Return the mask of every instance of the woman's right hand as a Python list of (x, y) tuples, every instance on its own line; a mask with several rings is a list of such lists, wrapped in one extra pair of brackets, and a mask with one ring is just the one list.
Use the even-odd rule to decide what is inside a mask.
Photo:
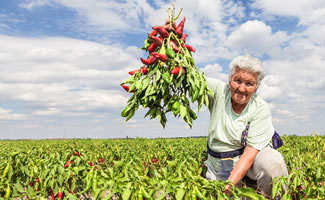
[(170, 19), (166, 19), (165, 21), (165, 25), (162, 26), (167, 30), (170, 31), (173, 29), (175, 30), (176, 28), (176, 24), (174, 21), (172, 25), (171, 26)]

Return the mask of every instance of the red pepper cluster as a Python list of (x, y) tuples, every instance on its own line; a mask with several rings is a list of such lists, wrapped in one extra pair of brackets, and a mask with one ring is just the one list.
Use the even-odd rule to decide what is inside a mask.
[[(172, 60), (168, 63), (172, 64), (170, 74), (178, 75), (181, 70), (184, 75), (186, 66), (182, 67), (178, 66), (179, 63), (171, 61), (181, 53), (183, 58), (186, 53), (189, 53), (185, 51), (195, 52), (196, 50), (195, 48), (185, 43), (188, 36), (188, 34), (184, 32), (184, 25), (186, 20), (185, 16), (182, 21), (176, 26), (175, 22), (171, 22), (167, 20), (165, 26), (152, 26), (153, 31), (149, 34), (146, 41), (148, 42), (145, 50), (149, 52), (147, 59), (141, 57), (140, 59), (144, 66), (139, 69), (127, 72), (131, 75), (139, 74), (146, 75), (148, 71), (148, 68), (151, 69), (151, 66), (156, 64), (158, 62), (163, 67), (168, 59)], [(130, 86), (125, 84), (120, 85), (128, 92), (134, 92), (136, 88), (134, 87), (130, 91)]]

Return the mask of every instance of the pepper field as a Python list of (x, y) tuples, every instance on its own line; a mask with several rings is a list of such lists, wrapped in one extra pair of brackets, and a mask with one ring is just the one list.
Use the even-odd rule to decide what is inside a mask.
[[(205, 170), (203, 163), (207, 156), (206, 149), (207, 138), (150, 139), (137, 138), (137, 139), (86, 140), (48, 140), (0, 141), (0, 199), (124, 199), (177, 199), (231, 199), (222, 192), (225, 182), (221, 181), (209, 181), (204, 178)], [(289, 172), (289, 176), (274, 180), (273, 195), (280, 193), (283, 199), (325, 199), (325, 136), (313, 135), (309, 136), (286, 136), (282, 137), (285, 144), (279, 150), (284, 156)], [(232, 199), (240, 199), (240, 197), (248, 197), (252, 199), (267, 199), (251, 188), (242, 187), (233, 189)], [(282, 190), (281, 183), (287, 186), (287, 192)]]

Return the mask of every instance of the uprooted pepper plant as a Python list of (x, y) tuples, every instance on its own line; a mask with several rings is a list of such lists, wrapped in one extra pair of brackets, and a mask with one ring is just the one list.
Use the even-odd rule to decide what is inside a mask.
[(188, 34), (184, 32), (184, 26), (186, 19), (185, 15), (176, 27), (176, 22), (182, 12), (182, 8), (176, 17), (174, 9), (168, 9), (169, 19), (167, 22), (171, 26), (154, 26), (144, 42), (144, 46), (142, 49), (149, 53), (147, 58), (140, 58), (143, 65), (138, 69), (128, 72), (131, 76), (120, 84), (126, 91), (133, 94), (129, 99), (127, 105), (121, 113), (121, 117), (126, 117), (126, 121), (132, 118), (135, 113), (138, 109), (140, 105), (145, 108), (149, 109), (145, 116), (150, 116), (150, 119), (156, 118), (160, 120), (161, 125), (165, 127), (167, 120), (166, 114), (172, 111), (175, 117), (182, 117), (187, 124), (192, 128), (192, 121), (198, 117), (191, 107), (196, 101), (198, 107), (197, 112), (199, 112), (203, 104), (208, 105), (208, 95), (209, 91), (203, 72), (199, 72), (199, 69), (195, 65), (192, 55), (197, 50), (186, 42)]

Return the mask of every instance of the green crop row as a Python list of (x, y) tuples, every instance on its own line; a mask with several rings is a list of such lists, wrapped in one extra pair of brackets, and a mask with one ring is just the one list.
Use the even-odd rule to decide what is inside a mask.
[[(226, 182), (222, 181), (209, 181), (204, 178), (206, 169), (203, 164), (207, 157), (206, 148), (207, 138), (154, 139), (137, 138), (136, 139), (88, 140), (70, 140), (0, 141), (0, 199), (115, 199), (132, 199), (136, 200), (145, 199), (240, 199), (240, 197), (248, 197), (252, 199), (266, 199), (252, 188), (235, 188), (232, 193), (232, 197), (229, 197), (222, 192)], [(315, 135), (306, 137), (289, 136), (283, 137), (285, 145), (279, 149), (283, 154), (290, 173), (288, 177), (283, 177), (273, 180), (275, 188), (274, 194), (278, 192), (283, 195), (283, 199), (321, 199), (325, 197), (324, 185), (325, 173), (325, 137)], [(282, 190), (281, 184), (287, 185), (287, 190)]]

